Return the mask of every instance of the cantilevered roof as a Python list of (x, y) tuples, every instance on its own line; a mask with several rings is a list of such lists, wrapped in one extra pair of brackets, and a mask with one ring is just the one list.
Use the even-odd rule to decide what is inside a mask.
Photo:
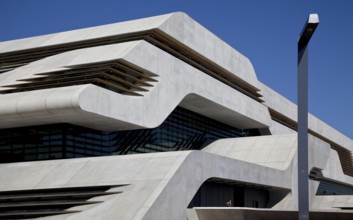
[[(140, 40), (75, 50), (54, 55), (31, 63), (0, 75), (1, 91), (0, 102), (8, 104), (0, 106), (1, 128), (54, 123), (69, 123), (101, 130), (126, 130), (155, 127), (162, 123), (178, 104), (190, 110), (237, 128), (254, 128), (267, 127), (271, 120), (267, 108), (259, 102), (230, 87), (147, 42)], [(111, 69), (118, 70), (125, 74), (140, 73), (139, 81), (144, 77), (149, 77), (149, 86), (144, 85), (139, 82), (131, 86), (125, 80), (116, 79), (117, 75), (108, 71)], [(94, 72), (92, 68), (100, 69), (102, 63), (107, 66), (103, 73)], [(120, 69), (115, 69), (114, 65), (120, 66)], [(80, 68), (87, 68), (84, 72)]]
[(97, 45), (113, 43), (117, 41), (125, 41), (143, 39), (147, 37), (152, 38), (151, 40), (169, 42), (168, 47), (174, 47), (183, 48), (183, 53), (190, 57), (198, 63), (205, 63), (205, 68), (214, 71), (222, 72), (229, 77), (236, 77), (249, 87), (253, 86), (256, 91), (257, 80), (256, 75), (251, 63), (248, 59), (184, 13), (179, 12), (153, 17), (88, 28), (29, 38), (4, 42), (0, 43), (0, 60), (16, 54), (17, 55), (25, 56), (33, 51), (45, 53), (45, 50), (55, 51), (59, 47), (74, 47), (78, 44), (83, 46), (92, 44)]

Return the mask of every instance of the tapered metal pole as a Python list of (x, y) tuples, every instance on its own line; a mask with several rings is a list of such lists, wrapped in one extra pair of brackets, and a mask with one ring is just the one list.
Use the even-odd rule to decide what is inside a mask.
[(308, 161), (308, 44), (315, 30), (319, 23), (319, 19), (317, 14), (310, 14), (309, 18), (306, 23), (298, 41), (298, 159), (298, 206), (299, 220), (309, 220), (309, 184)]

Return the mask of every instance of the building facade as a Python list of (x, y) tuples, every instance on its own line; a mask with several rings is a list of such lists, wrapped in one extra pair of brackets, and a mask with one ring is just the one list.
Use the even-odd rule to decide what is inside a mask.
[[(298, 210), (297, 191), (297, 106), (259, 81), (250, 60), (228, 45), (184, 13), (179, 12), (154, 17), (0, 43), (0, 219), (179, 219), (199, 220), (216, 219), (294, 219)], [(312, 115), (309, 115), (309, 132), (310, 208), (313, 219), (352, 219), (353, 202), (353, 141)]]

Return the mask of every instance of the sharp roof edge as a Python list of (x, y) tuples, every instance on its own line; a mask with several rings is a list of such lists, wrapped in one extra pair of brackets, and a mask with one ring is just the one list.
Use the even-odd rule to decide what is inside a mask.
[(106, 25), (70, 31), (36, 37), (10, 41), (0, 43), (0, 53), (12, 52), (29, 49), (62, 44), (119, 35), (147, 31), (153, 29), (158, 29), (168, 35), (185, 45), (207, 59), (256, 87), (257, 87), (257, 77), (252, 65), (248, 58), (243, 55), (205, 28), (183, 12), (177, 12), (173, 13), (152, 17)]
[(108, 45), (86, 48), (75, 50), (70, 51), (47, 57), (18, 68), (0, 75), (0, 91), (8, 89), (2, 86), (12, 84), (17, 84), (20, 79), (28, 78), (41, 77), (36, 74), (58, 70), (63, 70), (69, 67), (77, 65), (98, 63), (101, 62), (106, 62), (119, 59), (123, 57), (127, 53), (135, 46), (142, 42), (141, 40), (139, 41), (134, 41)]
[(136, 32), (149, 30), (152, 29), (157, 28), (166, 21), (175, 13), (168, 14), (162, 15), (139, 19), (126, 21), (110, 24), (86, 28), (73, 30), (62, 32), (27, 38), (12, 40), (10, 41), (0, 42), (0, 53), (14, 52), (23, 50), (49, 46), (62, 44), (106, 37), (123, 34)]

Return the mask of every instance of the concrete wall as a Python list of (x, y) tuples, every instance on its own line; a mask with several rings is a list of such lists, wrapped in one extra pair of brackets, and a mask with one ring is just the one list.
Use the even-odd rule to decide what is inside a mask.
[[(283, 188), (290, 186), (290, 174), (280, 171), (199, 151), (186, 151), (184, 152), (177, 152), (131, 155), (74, 159), (16, 163), (6, 164), (0, 164), (0, 174), (5, 181), (0, 181), (0, 191), (81, 186), (104, 185), (116, 185), (129, 184), (126, 186), (115, 189), (124, 191), (119, 194), (95, 198), (103, 203), (86, 206), (75, 207), (74, 210), (83, 210), (75, 214), (53, 216), (46, 219), (152, 219), (186, 219), (185, 209), (203, 182), (212, 177), (237, 180), (245, 182), (254, 183)], [(251, 171), (253, 175), (247, 175)]]

